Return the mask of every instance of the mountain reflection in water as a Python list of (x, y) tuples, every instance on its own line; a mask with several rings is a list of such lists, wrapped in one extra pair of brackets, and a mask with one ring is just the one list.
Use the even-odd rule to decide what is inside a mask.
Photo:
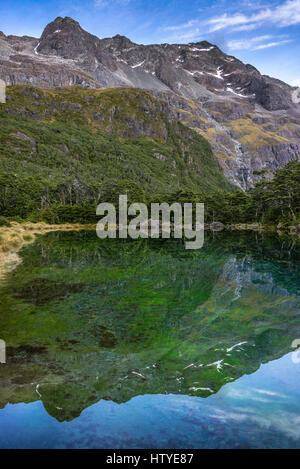
[[(149, 396), (170, 394), (185, 405), (214, 405), (221, 422), (224, 409), (216, 404), (218, 397), (240, 377), (256, 372), (262, 364), (279, 359), (290, 352), (292, 341), (300, 337), (299, 290), (299, 246), (289, 238), (280, 238), (257, 234), (206, 234), (205, 246), (197, 251), (187, 251), (178, 240), (142, 241), (99, 240), (94, 232), (83, 232), (49, 233), (22, 251), (23, 263), (10, 273), (1, 285), (0, 335), (7, 345), (7, 365), (0, 365), (0, 409), (0, 418), (7, 419), (11, 408), (6, 404), (30, 403), (41, 401), (48, 414), (60, 422), (72, 421), (84, 412), (128, 402), (128, 406), (145, 398), (150, 413), (151, 402), (168, 402), (168, 396)], [(206, 398), (193, 400), (192, 396)]]

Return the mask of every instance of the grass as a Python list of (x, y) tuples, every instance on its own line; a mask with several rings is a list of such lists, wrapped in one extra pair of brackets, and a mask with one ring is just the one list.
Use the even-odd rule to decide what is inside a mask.
[(21, 262), (21, 258), (18, 256), (18, 252), (25, 246), (34, 242), (37, 235), (44, 234), (51, 231), (78, 231), (84, 229), (95, 229), (94, 225), (69, 224), (53, 225), (49, 225), (45, 223), (19, 223), (11, 222), (11, 227), (0, 227), (0, 279), (3, 278), (6, 273), (14, 269)]
[(288, 139), (278, 135), (278, 132), (266, 131), (262, 126), (255, 123), (249, 119), (238, 119), (230, 122), (230, 126), (235, 138), (238, 138), (240, 143), (241, 143), (250, 149), (255, 150), (264, 146), (277, 145), (281, 143), (286, 143), (290, 141)]

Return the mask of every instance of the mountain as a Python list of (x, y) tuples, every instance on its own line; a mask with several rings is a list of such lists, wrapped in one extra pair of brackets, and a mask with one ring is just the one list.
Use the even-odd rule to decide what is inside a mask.
[[(16, 85), (8, 88), (7, 103), (0, 108), (0, 210), (2, 215), (13, 217), (17, 215), (25, 217), (35, 210), (57, 204), (80, 204), (88, 201), (98, 203), (102, 186), (123, 183), (129, 190), (135, 182), (148, 195), (174, 192), (181, 189), (210, 192), (219, 188), (234, 192), (234, 187), (225, 177), (209, 143), (203, 137), (174, 119), (165, 102), (141, 90), (129, 89), (82, 89), (78, 87), (70, 87), (53, 90), (24, 85)], [(95, 211), (93, 206), (93, 221)]]
[(185, 44), (138, 45), (123, 36), (101, 39), (83, 30), (79, 23), (68, 17), (59, 17), (45, 27), (41, 38), (6, 36), (0, 32), (0, 76), (8, 85), (19, 84), (30, 84), (42, 87), (59, 87), (79, 85), (85, 88), (100, 88), (123, 87), (140, 88), (165, 101), (173, 115), (209, 140), (227, 178), (239, 187), (246, 189), (259, 179), (261, 170), (265, 170), (268, 176), (292, 159), (299, 159), (300, 149), (300, 105), (293, 102), (294, 88), (281, 81), (261, 74), (256, 68), (222, 52), (218, 47), (205, 41)]

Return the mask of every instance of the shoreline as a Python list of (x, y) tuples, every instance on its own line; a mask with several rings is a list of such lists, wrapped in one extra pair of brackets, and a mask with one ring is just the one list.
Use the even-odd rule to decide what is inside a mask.
[(75, 231), (95, 229), (96, 225), (92, 224), (73, 224), (69, 223), (58, 225), (47, 224), (42, 222), (38, 223), (23, 223), (11, 222), (10, 227), (4, 226), (0, 227), (0, 281), (9, 272), (15, 269), (22, 261), (22, 260), (18, 253), (24, 246), (31, 244), (36, 240), (36, 235), (45, 234), (52, 231)]
[[(21, 257), (17, 254), (25, 246), (31, 244), (36, 240), (36, 236), (44, 234), (53, 231), (67, 231), (96, 230), (96, 224), (74, 224), (70, 223), (53, 225), (42, 222), (38, 223), (23, 223), (11, 222), (10, 227), (4, 226), (0, 227), (0, 281), (8, 273), (16, 268), (22, 261)], [(213, 232), (228, 231), (253, 231), (278, 234), (279, 236), (300, 237), (299, 225), (293, 226), (289, 226), (288, 230), (277, 227), (273, 225), (263, 225), (258, 223), (246, 224), (235, 224), (225, 225), (219, 222), (214, 222), (210, 224), (205, 224), (205, 230), (209, 230)]]

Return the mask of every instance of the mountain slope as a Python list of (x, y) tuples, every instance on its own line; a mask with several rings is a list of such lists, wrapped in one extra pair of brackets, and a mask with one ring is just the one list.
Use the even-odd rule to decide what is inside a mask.
[(87, 90), (73, 87), (56, 90), (17, 85), (8, 89), (7, 104), (0, 108), (0, 207), (2, 215), (11, 216), (19, 215), (24, 216), (39, 208), (46, 208), (53, 203), (72, 204), (88, 201), (98, 202), (101, 189), (106, 183), (123, 183), (129, 187), (135, 182), (149, 194), (174, 192), (179, 189), (203, 190), (209, 192), (220, 187), (231, 192), (235, 188), (226, 180), (208, 142), (201, 136), (172, 118), (165, 103), (143, 91), (131, 89)]
[(276, 79), (261, 75), (254, 67), (224, 53), (216, 46), (205, 41), (187, 44), (139, 45), (122, 36), (100, 39), (83, 30), (79, 23), (70, 18), (58, 18), (46, 26), (41, 39), (0, 35), (0, 77), (8, 84), (26, 83), (46, 87), (57, 87), (78, 85), (89, 88), (129, 87), (146, 89), (168, 102), (180, 120), (208, 138), (228, 178), (243, 189), (249, 188), (260, 177), (257, 173), (264, 168), (270, 174), (290, 160), (299, 158), (300, 148), (300, 107), (292, 99), (294, 88)]

